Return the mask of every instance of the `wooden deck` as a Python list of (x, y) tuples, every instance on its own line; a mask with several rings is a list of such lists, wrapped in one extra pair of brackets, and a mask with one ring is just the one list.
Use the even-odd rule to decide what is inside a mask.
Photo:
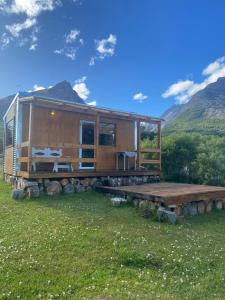
[(124, 195), (128, 195), (136, 198), (143, 199), (151, 201), (163, 203), (166, 205), (184, 205), (191, 202), (198, 201), (208, 201), (212, 200), (225, 199), (225, 187), (221, 187), (201, 185), (188, 184), (168, 183), (156, 183), (154, 184), (148, 184), (131, 186), (113, 187), (98, 187), (101, 191), (113, 194)]

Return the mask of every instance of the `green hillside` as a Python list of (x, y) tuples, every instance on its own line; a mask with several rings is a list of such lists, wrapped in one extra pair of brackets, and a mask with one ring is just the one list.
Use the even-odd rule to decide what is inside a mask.
[(203, 90), (196, 93), (188, 103), (184, 105), (177, 115), (165, 125), (163, 133), (166, 135), (177, 132), (192, 132), (215, 135), (225, 136), (225, 78), (221, 78), (216, 82), (209, 85)]

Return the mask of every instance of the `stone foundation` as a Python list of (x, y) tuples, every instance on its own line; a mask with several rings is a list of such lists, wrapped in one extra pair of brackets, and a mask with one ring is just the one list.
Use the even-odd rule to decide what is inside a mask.
[[(116, 187), (128, 185), (136, 185), (148, 183), (155, 183), (160, 181), (160, 176), (144, 176), (110, 177), (111, 176), (105, 177), (77, 178), (48, 179), (28, 180), (20, 177), (16, 177), (5, 175), (5, 181), (13, 185), (15, 189), (13, 194), (18, 195), (18, 191), (22, 190), (24, 192), (24, 196), (27, 196), (31, 198), (35, 198), (45, 194), (52, 196), (62, 194), (69, 194), (83, 192), (94, 189), (99, 186), (107, 186)], [(18, 199), (18, 196), (15, 196), (15, 199)]]
[(175, 212), (177, 217), (180, 218), (180, 217), (193, 216), (197, 215), (211, 212), (214, 209), (220, 210), (225, 209), (225, 199), (213, 199), (206, 201), (195, 201), (184, 204), (178, 205), (169, 205), (167, 206), (162, 203), (148, 200), (135, 198), (131, 200), (133, 200), (134, 206), (141, 208), (148, 209), (154, 211), (158, 210), (161, 207), (163, 207), (169, 211)]

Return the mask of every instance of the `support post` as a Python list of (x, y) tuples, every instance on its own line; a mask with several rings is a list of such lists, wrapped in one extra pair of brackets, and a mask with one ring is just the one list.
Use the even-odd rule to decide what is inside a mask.
[(159, 157), (160, 165), (159, 163), (160, 170), (161, 172), (161, 123), (162, 122), (158, 123), (158, 145), (157, 146), (160, 152), (159, 153)]
[(98, 166), (99, 152), (99, 114), (97, 114), (95, 128), (95, 146), (96, 144), (95, 155), (96, 160), (95, 167), (96, 171)]
[(140, 121), (138, 121), (137, 124), (137, 166), (138, 170), (140, 169), (141, 165), (141, 134), (140, 125)]

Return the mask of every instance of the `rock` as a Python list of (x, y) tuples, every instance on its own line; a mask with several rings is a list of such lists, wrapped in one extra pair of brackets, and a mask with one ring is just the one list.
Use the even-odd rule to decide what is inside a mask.
[(138, 207), (139, 205), (139, 199), (135, 198), (134, 200), (133, 198), (133, 203), (135, 207)]
[(5, 174), (5, 178), (4, 178), (7, 183), (14, 185), (15, 181), (16, 183), (16, 178), (14, 176), (6, 175)]
[(91, 178), (90, 181), (90, 186), (93, 186), (91, 187), (95, 186), (98, 181), (98, 179), (96, 178)]
[(66, 178), (65, 178), (60, 181), (60, 182), (63, 187), (67, 185), (69, 182), (70, 181)]
[(204, 201), (199, 201), (197, 204), (198, 213), (200, 214), (204, 214), (205, 212), (205, 205)]
[(75, 191), (79, 193), (81, 192), (85, 192), (86, 190), (84, 186), (79, 185), (75, 187)]
[(108, 180), (108, 185), (112, 187), (116, 187), (118, 185), (117, 178), (110, 177)]
[(223, 207), (223, 202), (221, 200), (217, 200), (215, 203), (215, 206), (217, 210), (218, 208), (220, 211)]
[(38, 198), (40, 195), (40, 191), (38, 186), (29, 186), (31, 187), (27, 187), (26, 190), (27, 194), (29, 198)]
[(85, 179), (80, 180), (80, 184), (86, 187), (90, 185), (90, 179), (89, 178), (85, 178)]
[(66, 194), (71, 194), (75, 192), (75, 190), (73, 184), (69, 183), (63, 187), (63, 192)]
[(189, 214), (189, 210), (187, 205), (186, 205), (182, 207), (182, 215), (187, 216)]
[(148, 201), (146, 200), (141, 200), (139, 203), (139, 207), (141, 208), (145, 208), (148, 207)]
[(25, 197), (25, 193), (24, 190), (20, 189), (14, 189), (12, 192), (11, 197), (15, 200), (21, 200)]
[(48, 179), (44, 179), (44, 187), (47, 188), (51, 181)]
[(159, 221), (166, 220), (172, 224), (175, 224), (176, 222), (176, 214), (177, 213), (173, 212), (167, 210), (163, 207), (159, 207), (157, 211), (157, 216)]
[(155, 210), (157, 207), (155, 202), (151, 201), (149, 201), (149, 206), (150, 210)]
[(206, 211), (207, 213), (212, 211), (213, 204), (212, 201), (209, 201), (206, 205)]
[(39, 183), (38, 185), (40, 194), (40, 196), (44, 194), (44, 187), (43, 183)]
[(61, 184), (57, 181), (50, 181), (50, 182), (47, 187), (46, 189), (47, 195), (57, 195), (61, 193), (62, 189)]
[(188, 204), (188, 214), (192, 216), (193, 216), (197, 215), (198, 211), (197, 208), (197, 204), (194, 202), (192, 202)]
[(29, 187), (36, 186), (38, 186), (38, 182), (36, 181), (31, 181), (21, 178), (20, 178), (17, 183), (18, 190), (19, 189), (25, 189)]
[(115, 206), (121, 206), (119, 205), (123, 204), (127, 202), (127, 199), (120, 197), (115, 197), (111, 198), (112, 205)]

